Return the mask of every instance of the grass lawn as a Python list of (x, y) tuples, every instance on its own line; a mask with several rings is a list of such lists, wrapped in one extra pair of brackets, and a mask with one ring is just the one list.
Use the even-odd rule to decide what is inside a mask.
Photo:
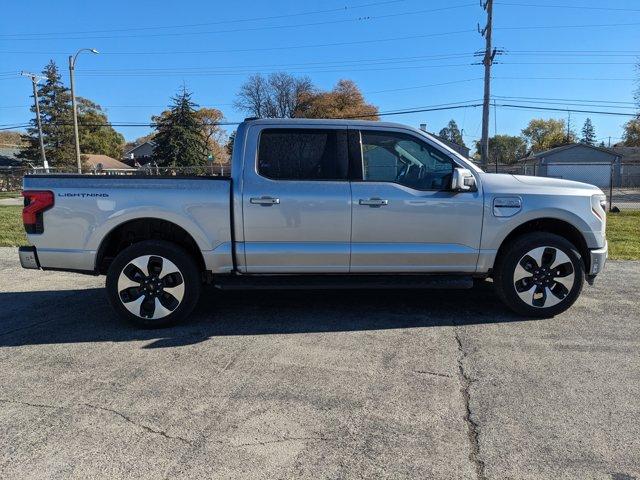
[[(609, 243), (609, 255), (611, 259), (640, 260), (640, 211), (614, 213), (607, 215), (607, 235)], [(22, 223), (21, 214), (22, 206), (0, 206), (0, 246), (17, 246), (26, 244), (26, 238)]]
[(26, 236), (22, 222), (21, 213), (23, 207), (19, 205), (13, 205), (9, 206), (0, 206), (0, 246), (13, 246), (26, 245)]
[(4, 191), (0, 191), (0, 199), (7, 198), (20, 198), (21, 196), (21, 192), (19, 191), (8, 191), (10, 192)]
[(631, 211), (629, 212), (612, 213), (607, 216), (607, 236), (609, 244), (609, 257), (613, 259), (640, 260), (640, 211)]

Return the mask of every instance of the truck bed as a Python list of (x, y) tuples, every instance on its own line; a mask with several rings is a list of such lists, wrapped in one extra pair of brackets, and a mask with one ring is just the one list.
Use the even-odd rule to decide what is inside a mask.
[(40, 234), (28, 234), (28, 241), (37, 248), (39, 262), (42, 268), (93, 271), (97, 269), (96, 259), (102, 243), (111, 231), (126, 223), (142, 218), (163, 220), (173, 223), (189, 233), (202, 253), (205, 264), (210, 271), (224, 272), (232, 269), (231, 220), (231, 180), (224, 177), (89, 176), (85, 175), (29, 175), (24, 178), (24, 190), (51, 190), (54, 195), (54, 206), (43, 213), (44, 232)]

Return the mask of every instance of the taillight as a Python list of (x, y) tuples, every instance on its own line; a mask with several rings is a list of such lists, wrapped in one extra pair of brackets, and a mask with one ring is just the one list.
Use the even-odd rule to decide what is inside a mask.
[(23, 191), (22, 195), (24, 198), (24, 206), (22, 214), (23, 222), (25, 229), (28, 234), (38, 234), (43, 233), (44, 229), (43, 220), (43, 212), (54, 206), (54, 196), (52, 191)]

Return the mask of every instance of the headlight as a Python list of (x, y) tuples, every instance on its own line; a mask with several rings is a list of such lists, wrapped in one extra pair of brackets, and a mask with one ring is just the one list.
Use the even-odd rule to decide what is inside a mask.
[(607, 208), (607, 200), (605, 194), (596, 194), (591, 197), (591, 205), (593, 213), (600, 219), (604, 222), (605, 220)]

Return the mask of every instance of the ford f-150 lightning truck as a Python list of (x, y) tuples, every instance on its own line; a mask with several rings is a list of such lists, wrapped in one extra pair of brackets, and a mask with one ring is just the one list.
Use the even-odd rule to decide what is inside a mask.
[(347, 288), (471, 287), (475, 279), (491, 278), (499, 298), (514, 311), (525, 316), (549, 317), (568, 309), (579, 295), (585, 280), (591, 283), (604, 266), (607, 256), (605, 195), (595, 186), (560, 179), (486, 173), (426, 132), (398, 124), (352, 120), (256, 119), (240, 123), (235, 137), (230, 177), (164, 177), (89, 175), (25, 175), (23, 220), (30, 245), (18, 249), (22, 267), (106, 275), (106, 290), (113, 308), (123, 317), (143, 327), (164, 326), (185, 318), (195, 308), (204, 282), (223, 288)]

